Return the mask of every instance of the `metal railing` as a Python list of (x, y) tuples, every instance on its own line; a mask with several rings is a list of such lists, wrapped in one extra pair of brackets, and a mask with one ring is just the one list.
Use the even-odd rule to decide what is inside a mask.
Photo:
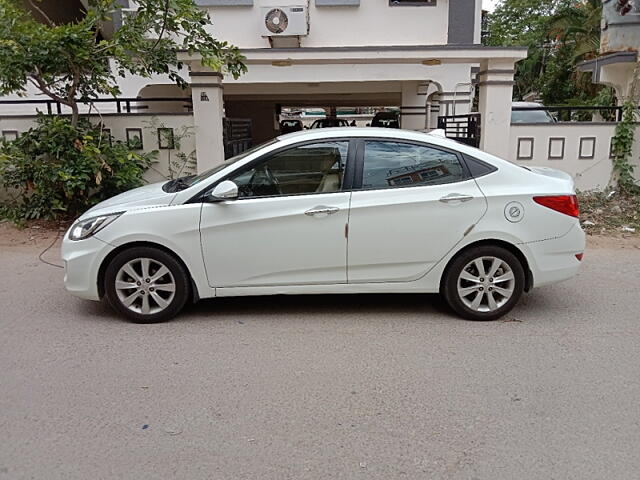
[(480, 143), (480, 125), (481, 113), (471, 113), (458, 115), (442, 116), (438, 116), (438, 129), (444, 130), (446, 137), (474, 147), (478, 147)]
[[(546, 112), (552, 116), (555, 121), (562, 122), (591, 122), (595, 121), (614, 122), (619, 122), (622, 118), (622, 107), (618, 106), (547, 106), (523, 107), (513, 107), (512, 111), (516, 112), (539, 111)], [(535, 124), (540, 122), (531, 122)]]
[[(101, 110), (97, 105), (111, 107), (111, 111), (115, 113), (139, 113), (139, 111), (149, 109), (149, 104), (154, 104), (181, 103), (182, 112), (188, 112), (192, 111), (192, 99), (189, 97), (158, 97), (146, 98), (131, 97), (127, 98), (101, 98), (89, 100), (81, 100), (77, 103), (86, 107), (80, 114), (86, 114), (94, 108)], [(44, 106), (48, 115), (59, 114), (69, 114), (69, 108), (65, 105), (57, 101), (50, 99), (26, 99), (4, 100), (0, 99), (0, 116), (12, 116), (23, 115), (26, 113), (2, 112), (2, 105), (22, 106), (31, 105), (36, 106), (36, 112), (39, 111), (37, 106)], [(175, 113), (175, 109), (167, 112), (158, 112), (154, 111), (154, 113)]]
[(235, 156), (249, 149), (253, 145), (252, 132), (252, 123), (251, 119), (245, 119), (223, 118), (223, 134), (225, 158), (227, 159)]

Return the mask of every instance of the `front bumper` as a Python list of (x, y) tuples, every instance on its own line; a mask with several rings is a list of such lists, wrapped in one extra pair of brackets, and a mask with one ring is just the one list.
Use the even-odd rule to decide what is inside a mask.
[(100, 300), (100, 296), (98, 288), (98, 275), (101, 264), (109, 253), (113, 250), (113, 246), (93, 236), (84, 240), (76, 241), (72, 241), (68, 239), (68, 235), (66, 233), (62, 243), (61, 252), (65, 267), (64, 285), (67, 291), (76, 296), (84, 299), (93, 300)]

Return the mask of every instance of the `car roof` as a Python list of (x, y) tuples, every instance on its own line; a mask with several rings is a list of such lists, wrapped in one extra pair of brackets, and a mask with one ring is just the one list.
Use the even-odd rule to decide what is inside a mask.
[(413, 140), (440, 144), (444, 146), (448, 143), (452, 149), (461, 144), (438, 135), (434, 135), (427, 133), (409, 130), (381, 128), (373, 127), (334, 127), (314, 130), (306, 130), (279, 136), (278, 140), (289, 143), (293, 143), (307, 140), (311, 140), (344, 137), (374, 137)]
[(544, 107), (544, 105), (540, 103), (534, 102), (512, 102), (512, 107)]
[[(359, 137), (422, 142), (460, 152), (488, 162), (496, 166), (507, 166), (516, 168), (520, 167), (504, 159), (495, 156), (471, 146), (464, 144), (443, 136), (443, 130), (436, 130), (430, 133), (409, 130), (372, 127), (338, 127), (334, 128), (310, 129), (283, 135), (276, 138), (280, 147), (291, 145), (307, 141), (320, 141), (335, 138), (355, 138)], [(279, 148), (274, 144), (272, 148)]]

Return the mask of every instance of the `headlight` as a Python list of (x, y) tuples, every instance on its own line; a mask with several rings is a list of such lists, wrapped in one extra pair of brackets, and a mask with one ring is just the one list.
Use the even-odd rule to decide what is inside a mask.
[(71, 227), (69, 234), (69, 239), (75, 241), (85, 239), (90, 237), (108, 225), (125, 212), (118, 212), (111, 214), (98, 216), (79, 221)]

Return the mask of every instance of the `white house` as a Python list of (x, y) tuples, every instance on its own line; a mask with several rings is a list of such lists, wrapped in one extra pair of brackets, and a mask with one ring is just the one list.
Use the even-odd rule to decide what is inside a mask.
[[(148, 98), (192, 96), (192, 111), (199, 171), (223, 161), (223, 117), (251, 119), (254, 144), (278, 135), (277, 117), (281, 107), (395, 106), (400, 108), (402, 128), (421, 130), (436, 128), (437, 115), (469, 113), (473, 97), (472, 82), (478, 78), (481, 147), (498, 155), (508, 156), (508, 145), (504, 141), (509, 125), (514, 63), (526, 56), (526, 49), (485, 47), (480, 44), (481, 0), (196, 0), (196, 4), (207, 10), (213, 20), (212, 34), (238, 46), (247, 59), (248, 72), (237, 80), (203, 68), (198, 57), (180, 54), (189, 68), (185, 73), (191, 84), (190, 92), (181, 90), (162, 79), (126, 78), (121, 85), (124, 97)], [(167, 104), (140, 101), (135, 108), (146, 108), (145, 113), (167, 113)], [(134, 0), (120, 0), (124, 9), (115, 16), (112, 28), (117, 28), (128, 11), (136, 8)], [(183, 104), (176, 102), (171, 107), (177, 113), (185, 113)], [(57, 8), (68, 8), (62, 1)]]
[[(561, 169), (573, 175), (580, 190), (605, 188), (612, 178), (611, 141), (616, 124), (593, 114), (592, 119), (542, 124), (511, 123), (512, 98), (515, 63), (526, 56), (526, 48), (485, 47), (481, 43), (481, 0), (194, 0), (213, 18), (212, 35), (238, 46), (247, 59), (248, 72), (237, 80), (202, 67), (199, 57), (182, 52), (180, 56), (187, 66), (183, 75), (191, 87), (183, 91), (162, 77), (150, 78), (129, 77), (121, 82), (122, 95), (128, 99), (117, 104), (98, 103), (92, 107), (115, 138), (125, 140), (130, 134), (142, 136), (144, 150), (160, 149), (160, 163), (146, 174), (150, 182), (175, 174), (170, 171), (171, 149), (161, 149), (158, 126), (175, 130), (190, 126), (196, 134), (181, 143), (182, 152), (197, 152), (197, 170), (204, 170), (223, 161), (225, 147), (230, 148), (228, 128), (226, 146), (223, 119), (249, 119), (253, 144), (279, 135), (278, 122), (280, 110), (287, 107), (398, 107), (402, 128), (426, 131), (437, 127), (438, 117), (446, 116), (455, 125), (454, 113), (480, 128), (474, 129), (479, 148), (523, 165), (534, 164)], [(603, 27), (603, 57), (582, 67), (594, 72), (594, 80), (616, 86), (619, 98), (626, 97), (640, 44), (637, 14), (623, 18), (615, 11), (615, 0), (606, 0)], [(26, 105), (9, 105), (0, 100), (0, 131), (13, 135), (33, 124), (33, 110), (25, 112)], [(64, 19), (85, 0), (64, 0), (43, 3), (49, 14)], [(119, 0), (123, 6), (105, 32), (118, 28), (128, 12), (136, 9), (134, 0)], [(638, 163), (640, 141), (635, 146), (633, 162)], [(64, 107), (49, 104), (52, 113), (65, 111)]]
[(408, 129), (423, 130), (436, 127), (436, 115), (446, 113), (469, 113), (471, 104), (471, 83), (479, 70), (480, 109), (486, 113), (482, 118), (482, 148), (506, 156), (508, 152), (501, 138), (504, 132), (492, 139), (491, 129), (509, 124), (514, 63), (527, 55), (524, 48), (488, 48), (480, 45), (481, 1), (474, 0), (197, 0), (198, 4), (207, 9), (213, 19), (213, 34), (240, 47), (247, 58), (248, 73), (237, 80), (220, 76), (201, 67), (199, 59), (183, 54), (183, 59), (190, 65), (194, 118), (200, 136), (197, 145), (199, 163), (215, 164), (222, 159), (211, 157), (210, 152), (219, 152), (222, 139), (221, 116), (251, 118), (255, 142), (277, 135), (277, 114), (280, 106), (399, 106), (401, 113), (401, 126)]

